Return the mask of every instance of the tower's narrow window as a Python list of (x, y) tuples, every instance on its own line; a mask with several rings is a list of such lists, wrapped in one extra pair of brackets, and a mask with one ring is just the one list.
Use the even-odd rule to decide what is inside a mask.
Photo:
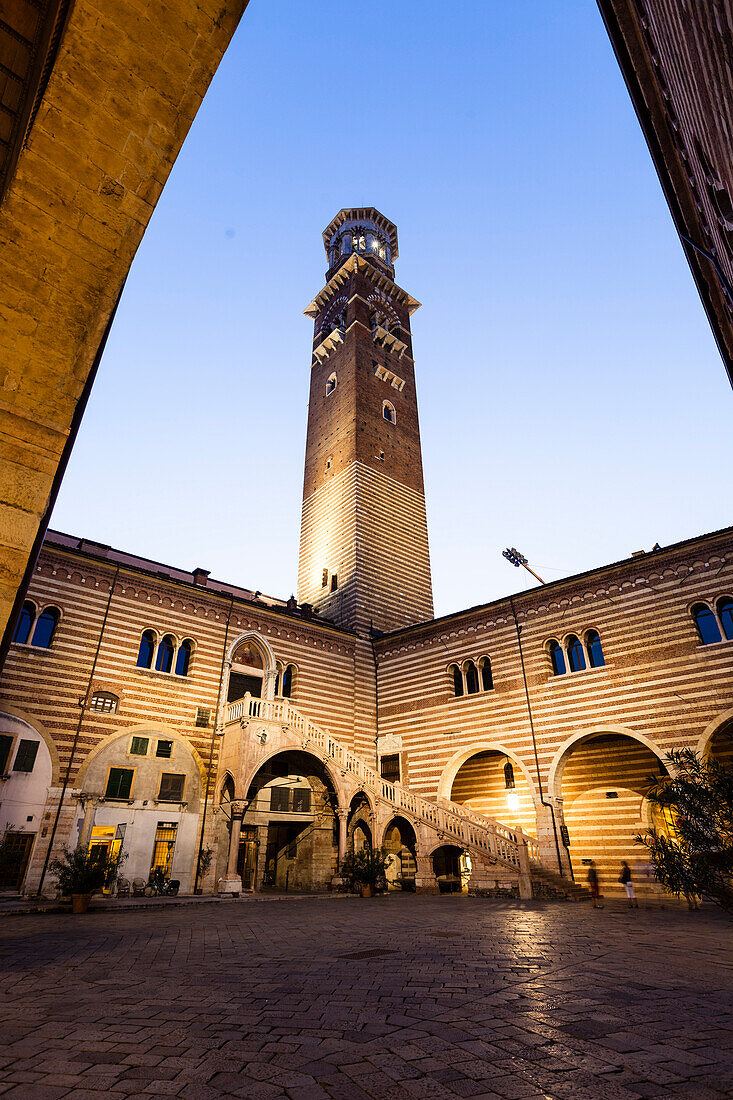
[(710, 608), (704, 603), (700, 603), (693, 606), (691, 612), (702, 644), (713, 644), (722, 640), (719, 626), (714, 614)]
[(329, 572), (328, 568), (324, 568), (322, 572), (322, 578), (321, 585), (323, 588), (327, 587), (329, 578)]
[(493, 689), (493, 681), (491, 665), (490, 661), (488, 657), (482, 657), (479, 661), (479, 666), (481, 682), (481, 690), (486, 691)]
[(330, 591), (335, 592), (338, 588), (338, 577), (336, 573), (331, 575)]
[(137, 667), (151, 668), (152, 664), (155, 647), (155, 633), (151, 630), (147, 630), (142, 634), (137, 661)]
[(395, 408), (390, 402), (385, 400), (382, 407), (382, 414), (384, 419), (391, 424), (396, 424), (396, 412)]
[(50, 648), (56, 628), (60, 618), (60, 611), (54, 607), (46, 607), (38, 619), (33, 632), (31, 645), (42, 648)]
[(170, 673), (172, 669), (173, 658), (175, 646), (175, 641), (172, 635), (165, 635), (159, 645), (156, 661), (156, 670), (165, 673)]
[(513, 765), (508, 759), (503, 768), (505, 783), (505, 789), (510, 790), (515, 789), (515, 779)]
[(31, 628), (36, 615), (36, 607), (32, 602), (26, 601), (23, 606), (14, 637), (12, 641), (26, 645), (28, 641)]
[(586, 648), (588, 653), (589, 663), (591, 668), (596, 668), (604, 666), (605, 662), (600, 638), (597, 630), (589, 630), (585, 636)]
[(555, 640), (551, 640), (548, 644), (548, 651), (550, 658), (552, 669), (554, 675), (562, 675), (566, 673), (566, 667), (564, 654), (561, 645)]
[(325, 395), (330, 396), (334, 392), (338, 384), (337, 375), (334, 371), (329, 377), (326, 383)]
[(454, 692), (455, 697), (462, 697), (464, 693), (463, 675), (460, 667), (456, 664), (450, 666), (449, 673), (452, 676)]
[(724, 635), (727, 640), (733, 640), (733, 600), (729, 597), (724, 597), (718, 600), (717, 605), (718, 616), (721, 624)]
[(193, 642), (189, 639), (184, 639), (179, 648), (176, 656), (175, 669), (175, 674), (179, 676), (187, 676), (189, 671), (190, 661), (193, 648)]
[(567, 648), (569, 668), (572, 672), (585, 670), (586, 666), (585, 655), (582, 644), (579, 638), (574, 635), (570, 635), (567, 640)]
[(464, 663), (463, 670), (465, 675), (467, 694), (475, 694), (479, 692), (479, 681), (477, 669), (473, 661), (469, 660)]

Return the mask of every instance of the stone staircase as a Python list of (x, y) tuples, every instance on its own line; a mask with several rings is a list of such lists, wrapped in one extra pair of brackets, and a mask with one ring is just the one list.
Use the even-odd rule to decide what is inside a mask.
[(537, 840), (519, 828), (510, 827), (459, 804), (446, 801), (438, 803), (417, 794), (402, 784), (389, 782), (351, 750), (284, 700), (265, 700), (248, 695), (227, 705), (226, 725), (256, 721), (273, 724), (296, 741), (298, 747), (313, 754), (350, 781), (349, 787), (367, 792), (376, 806), (381, 806), (390, 816), (399, 815), (441, 839), (442, 843), (463, 848), (469, 853), (476, 868), (472, 876), (478, 883), (502, 877), (502, 872), (531, 879), (533, 893), (543, 896), (570, 896), (577, 890), (588, 896), (586, 892), (541, 865)]

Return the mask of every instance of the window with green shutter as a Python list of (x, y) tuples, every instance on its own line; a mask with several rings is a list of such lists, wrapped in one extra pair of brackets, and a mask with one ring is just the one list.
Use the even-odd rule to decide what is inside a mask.
[(130, 752), (131, 755), (137, 755), (146, 756), (148, 752), (149, 742), (149, 737), (133, 736), (131, 741)]
[(14, 771), (29, 773), (33, 771), (34, 766), (40, 742), (23, 739), (21, 738), (13, 766)]
[(105, 797), (111, 799), (129, 799), (131, 790), (134, 772), (133, 769), (115, 768), (110, 768)]

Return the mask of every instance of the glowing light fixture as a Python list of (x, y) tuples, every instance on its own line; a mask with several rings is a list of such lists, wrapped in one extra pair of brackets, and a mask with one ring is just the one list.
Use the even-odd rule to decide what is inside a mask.
[(519, 810), (519, 797), (516, 791), (507, 791), (507, 805), (510, 810), (515, 811)]

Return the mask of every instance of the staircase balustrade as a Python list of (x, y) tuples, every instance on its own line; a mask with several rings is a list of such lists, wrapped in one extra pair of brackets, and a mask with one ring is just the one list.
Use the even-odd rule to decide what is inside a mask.
[(304, 750), (311, 744), (345, 774), (352, 776), (359, 785), (390, 806), (396, 811), (425, 822), (448, 841), (483, 855), (492, 862), (499, 861), (516, 867), (520, 866), (519, 847), (523, 840), (527, 843), (531, 860), (539, 861), (539, 850), (536, 840), (519, 829), (513, 829), (456, 803), (440, 804), (431, 801), (396, 783), (389, 782), (325, 730), (317, 726), (284, 700), (255, 698), (248, 694), (241, 699), (227, 705), (227, 724), (239, 721), (256, 720), (275, 723), (288, 728), (300, 736)]

